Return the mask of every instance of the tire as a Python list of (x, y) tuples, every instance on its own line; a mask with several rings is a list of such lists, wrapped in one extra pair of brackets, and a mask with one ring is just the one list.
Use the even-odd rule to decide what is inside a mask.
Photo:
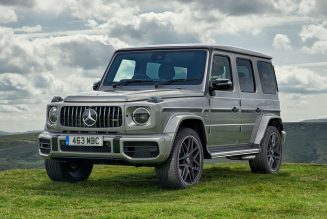
[(193, 129), (187, 128), (182, 128), (177, 133), (172, 147), (172, 151), (168, 159), (163, 164), (156, 167), (156, 173), (161, 187), (166, 188), (180, 189), (192, 186), (196, 184), (200, 181), (202, 175), (203, 169), (203, 149), (201, 141), (198, 134)]
[(277, 128), (273, 126), (268, 126), (261, 144), (261, 152), (256, 155), (255, 159), (249, 161), (250, 167), (252, 172), (255, 173), (271, 173), (273, 174), (278, 173), (282, 162), (282, 148), (281, 137), (279, 132)]
[(53, 181), (77, 182), (87, 180), (91, 173), (93, 168), (93, 164), (92, 163), (72, 161), (62, 162), (55, 160), (50, 160), (52, 159), (48, 160), (45, 160), (45, 167), (48, 177)]

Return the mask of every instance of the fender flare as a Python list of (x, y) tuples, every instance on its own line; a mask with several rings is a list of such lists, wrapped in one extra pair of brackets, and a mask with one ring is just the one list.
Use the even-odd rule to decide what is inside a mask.
[[(181, 123), (186, 120), (191, 119), (199, 120), (202, 123), (204, 132), (203, 135), (205, 142), (206, 143), (208, 138), (204, 120), (202, 117), (193, 113), (174, 113), (169, 119), (164, 129), (164, 132), (172, 137), (172, 142), (174, 142), (175, 138), (176, 135)], [(207, 144), (203, 145), (205, 151), (209, 154), (207, 147)]]
[[(282, 125), (282, 120), (280, 116), (273, 114), (264, 114), (266, 115), (262, 115), (261, 120), (260, 118), (258, 125), (257, 123), (257, 128), (256, 128), (253, 136), (252, 137), (251, 142), (252, 142), (257, 145), (260, 145), (262, 140), (264, 136), (269, 123), (272, 120), (278, 120)], [(284, 137), (283, 135), (282, 137)]]

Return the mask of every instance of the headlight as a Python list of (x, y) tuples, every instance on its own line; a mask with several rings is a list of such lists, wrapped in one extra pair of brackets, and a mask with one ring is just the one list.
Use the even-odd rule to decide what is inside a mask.
[(51, 124), (55, 124), (58, 120), (58, 111), (57, 107), (51, 107), (49, 111), (48, 116), (49, 121)]
[(139, 125), (145, 125), (148, 121), (150, 117), (150, 111), (143, 107), (139, 107), (141, 108), (137, 108), (133, 111), (132, 118), (135, 123)]

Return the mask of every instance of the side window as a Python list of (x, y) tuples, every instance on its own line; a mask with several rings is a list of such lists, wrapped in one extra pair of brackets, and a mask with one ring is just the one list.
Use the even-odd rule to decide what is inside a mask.
[(232, 82), (232, 78), (231, 71), (230, 62), (229, 58), (225, 56), (215, 55), (214, 54), (213, 60), (211, 74), (211, 80), (222, 79), (230, 79)]
[(116, 74), (115, 78), (114, 78), (113, 82), (118, 82), (123, 79), (131, 79), (134, 75), (136, 63), (134, 60), (123, 59), (121, 62)]
[(237, 58), (236, 61), (237, 65), (237, 69), (240, 87), (240, 88), (242, 92), (253, 93), (255, 92), (255, 86), (253, 69), (252, 64), (250, 60)]
[(271, 64), (271, 63), (260, 61), (257, 64), (258, 68), (259, 76), (261, 84), (262, 89), (264, 94), (276, 94), (277, 90), (277, 84), (274, 70), (272, 65)]

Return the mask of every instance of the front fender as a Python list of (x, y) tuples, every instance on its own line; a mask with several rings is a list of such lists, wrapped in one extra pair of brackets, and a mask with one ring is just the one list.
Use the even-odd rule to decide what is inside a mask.
[(177, 131), (181, 122), (187, 119), (196, 119), (201, 121), (203, 125), (204, 123), (205, 125), (203, 118), (200, 116), (193, 113), (176, 113), (172, 114), (167, 123), (164, 129), (164, 133), (169, 134), (175, 134)]

